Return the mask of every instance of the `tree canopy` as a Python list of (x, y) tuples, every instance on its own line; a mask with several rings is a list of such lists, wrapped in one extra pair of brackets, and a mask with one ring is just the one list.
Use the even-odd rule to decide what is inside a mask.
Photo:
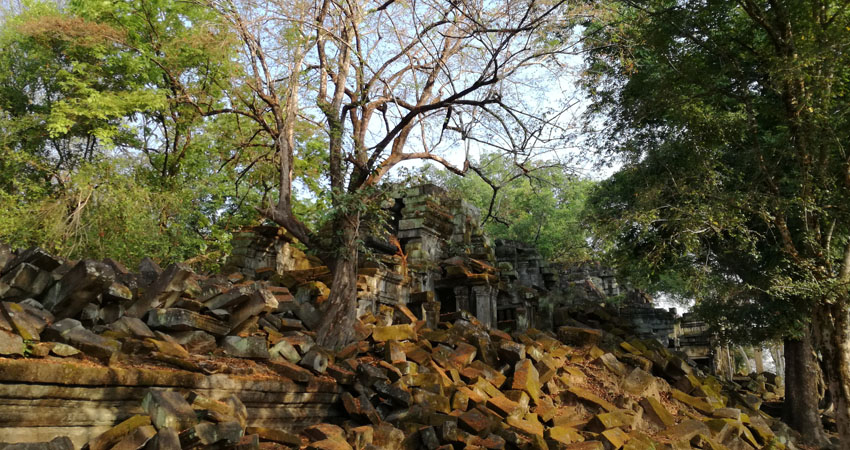
[[(625, 168), (601, 186), (592, 203), (609, 224), (620, 254), (642, 262), (641, 273), (654, 279), (671, 270), (688, 280), (690, 292), (702, 297), (705, 312), (726, 326), (758, 338), (794, 335), (812, 323), (834, 395), (847, 398), (849, 354), (847, 337), (848, 285), (850, 278), (850, 232), (846, 199), (850, 193), (849, 162), (843, 143), (847, 141), (848, 35), (850, 16), (841, 2), (782, 1), (770, 2), (740, 1), (645, 1), (609, 3), (586, 32), (596, 41), (590, 52), (585, 86), (593, 101), (591, 125), (602, 128), (598, 145), (622, 159)], [(847, 400), (840, 400), (837, 409), (840, 434), (848, 436), (850, 425)]]

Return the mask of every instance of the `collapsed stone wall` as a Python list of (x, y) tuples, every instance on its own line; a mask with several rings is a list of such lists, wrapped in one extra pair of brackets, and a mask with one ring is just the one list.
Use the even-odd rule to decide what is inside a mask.
[(651, 296), (640, 290), (618, 284), (614, 271), (596, 262), (577, 266), (563, 268), (560, 273), (561, 303), (566, 309), (565, 313), (606, 305), (618, 317), (625, 319), (631, 326), (636, 334), (642, 338), (654, 338), (669, 348), (680, 351), (703, 367), (710, 368), (714, 373), (716, 368), (715, 358), (718, 351), (717, 344), (711, 335), (707, 324), (688, 312), (679, 316), (675, 308), (666, 309), (655, 307)]
[[(676, 311), (653, 307), (652, 298), (643, 292), (618, 283), (614, 271), (597, 263), (560, 267), (551, 266), (535, 248), (516, 241), (499, 239), (493, 243), (483, 231), (478, 210), (465, 201), (450, 198), (446, 191), (434, 185), (427, 184), (398, 190), (389, 212), (392, 218), (388, 235), (382, 237), (366, 236), (364, 240), (372, 246), (372, 257), (361, 260), (358, 284), (359, 314), (377, 313), (381, 306), (405, 305), (421, 317), (471, 312), (485, 325), (505, 330), (550, 329), (567, 324), (554, 322), (556, 308), (581, 309), (622, 297), (615, 314), (627, 319), (641, 338), (654, 338), (670, 348), (682, 351), (706, 367), (711, 366), (715, 351), (705, 324), (687, 315), (678, 318)], [(225, 267), (253, 277), (268, 278), (276, 275), (290, 282), (285, 285), (294, 291), (301, 289), (304, 299), (328, 286), (329, 272), (298, 249), (292, 237), (276, 227), (263, 227), (245, 229), (234, 237), (233, 254)], [(325, 285), (316, 291), (315, 285), (297, 285), (318, 274), (316, 280)]]
[[(371, 247), (372, 255), (362, 256), (358, 278), (358, 314), (378, 313), (381, 306), (405, 305), (422, 317), (440, 314), (448, 317), (466, 310), (476, 316), (484, 325), (509, 330), (523, 330), (540, 325), (551, 326), (550, 315), (540, 311), (540, 300), (557, 287), (557, 273), (549, 267), (536, 250), (511, 241), (498, 240), (494, 244), (482, 230), (479, 211), (467, 202), (451, 198), (444, 189), (427, 184), (399, 190), (390, 212), (393, 219), (387, 236), (365, 236), (364, 240)], [(233, 254), (224, 267), (261, 279), (278, 279), (295, 292), (301, 290), (305, 298), (329, 286), (329, 274), (319, 261), (309, 259), (297, 246), (288, 234), (273, 227), (253, 227), (236, 234), (233, 243)]]
[(203, 275), (177, 263), (162, 269), (149, 260), (135, 273), (112, 261), (63, 261), (37, 249), (14, 251), (0, 244), (0, 449), (111, 450), (258, 450), (262, 448), (376, 450), (476, 448), (501, 449), (717, 449), (785, 448), (795, 437), (784, 424), (764, 412), (763, 403), (782, 397), (781, 380), (761, 375), (730, 384), (706, 375), (684, 358), (651, 339), (635, 339), (622, 319), (598, 311), (570, 318), (572, 326), (558, 327), (557, 334), (533, 329), (509, 334), (484, 325), (466, 311), (443, 315), (430, 324), (402, 305), (381, 305), (376, 313), (367, 312), (354, 323), (355, 341), (342, 349), (324, 349), (315, 345), (315, 325), (324, 295), (322, 268), (288, 270), (264, 280), (249, 280), (240, 273)]

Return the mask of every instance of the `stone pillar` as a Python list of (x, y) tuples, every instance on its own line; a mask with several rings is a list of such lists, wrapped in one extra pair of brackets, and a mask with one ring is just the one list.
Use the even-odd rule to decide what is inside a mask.
[[(470, 298), (469, 288), (466, 286), (459, 286), (454, 288), (454, 293), (456, 305), (456, 311), (463, 311), (461, 310), (469, 311), (470, 302)], [(444, 311), (447, 312), (455, 312), (453, 311)]]
[(441, 304), (436, 301), (430, 301), (422, 303), (422, 311), (425, 322), (425, 328), (436, 329), (439, 322), (440, 316)]
[(496, 310), (494, 288), (488, 285), (480, 285), (472, 287), (472, 296), (475, 300), (475, 311), (470, 310), (485, 326), (495, 326), (496, 322)]

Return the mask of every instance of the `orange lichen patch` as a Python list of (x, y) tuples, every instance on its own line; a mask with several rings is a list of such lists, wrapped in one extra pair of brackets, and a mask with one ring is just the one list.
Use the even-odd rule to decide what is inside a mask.
[(45, 16), (37, 19), (24, 22), (17, 27), (20, 33), (36, 38), (47, 39), (55, 39), (71, 41), (84, 46), (90, 46), (121, 42), (125, 40), (125, 33), (106, 24), (91, 22), (79, 17)]

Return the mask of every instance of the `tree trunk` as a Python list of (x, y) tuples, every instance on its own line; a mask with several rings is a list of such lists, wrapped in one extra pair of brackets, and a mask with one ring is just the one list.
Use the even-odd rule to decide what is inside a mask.
[(755, 364), (755, 369), (757, 374), (760, 374), (764, 372), (763, 351), (759, 343), (759, 347), (754, 347), (753, 352)]
[(824, 370), (834, 407), (835, 417), (841, 448), (850, 450), (850, 313), (843, 298), (835, 302), (816, 306), (813, 324), (818, 350), (822, 353)]
[(818, 377), (814, 376), (820, 370), (812, 348), (810, 331), (807, 330), (803, 337), (798, 340), (786, 339), (784, 343), (785, 353), (785, 387), (784, 420), (802, 435), (805, 442), (818, 447), (823, 447), (827, 442), (818, 410)]
[(354, 322), (356, 318), (358, 263), (358, 251), (357, 242), (360, 219), (359, 214), (344, 215), (337, 223), (339, 225), (333, 228), (343, 235), (338, 255), (329, 266), (333, 276), (329, 296), (323, 307), (323, 318), (316, 332), (318, 343), (328, 349), (338, 349), (352, 341), (354, 334)]

